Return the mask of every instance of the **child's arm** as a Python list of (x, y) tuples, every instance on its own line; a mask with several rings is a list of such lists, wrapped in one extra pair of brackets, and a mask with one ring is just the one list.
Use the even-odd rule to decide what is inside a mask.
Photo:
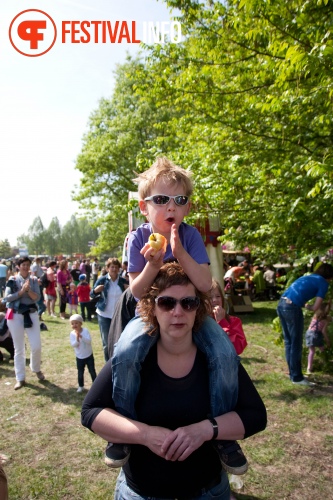
[(323, 325), (322, 331), (325, 341), (326, 345), (329, 346), (330, 346), (330, 341), (327, 330), (328, 326), (329, 320), (325, 320), (324, 323), (324, 327)]
[(87, 344), (91, 344), (91, 337), (89, 331), (86, 329), (84, 327), (81, 333), (82, 341), (83, 341)]
[(179, 235), (178, 230), (175, 224), (173, 224), (171, 230), (171, 234), (170, 243), (173, 255), (178, 261), (191, 281), (197, 289), (203, 292), (207, 292), (211, 289), (212, 285), (212, 279), (209, 267), (207, 263), (203, 264), (198, 264), (188, 253), (184, 248), (181, 242)]
[(144, 253), (145, 258), (149, 259), (146, 264), (144, 268), (141, 272), (133, 273), (134, 272), (129, 273), (129, 278), (130, 286), (132, 293), (136, 298), (140, 299), (145, 292), (149, 289), (163, 264), (163, 260), (164, 252), (161, 250), (157, 252), (154, 256), (150, 256), (150, 250)]
[(79, 345), (79, 341), (75, 333), (76, 332), (71, 332), (70, 335), (70, 343), (72, 347), (78, 347)]

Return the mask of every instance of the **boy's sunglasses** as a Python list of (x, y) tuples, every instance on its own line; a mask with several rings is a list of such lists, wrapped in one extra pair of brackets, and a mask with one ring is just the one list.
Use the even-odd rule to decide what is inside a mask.
[(185, 206), (188, 202), (190, 197), (182, 195), (171, 196), (165, 195), (159, 194), (161, 195), (155, 195), (145, 198), (144, 201), (153, 201), (154, 204), (159, 205), (167, 205), (170, 201), (172, 198), (177, 206)]
[(200, 303), (200, 299), (196, 296), (191, 297), (185, 297), (179, 300), (169, 296), (159, 296), (155, 298), (156, 305), (164, 311), (170, 311), (176, 307), (177, 303), (179, 303), (184, 311), (190, 312), (194, 311), (198, 309)]

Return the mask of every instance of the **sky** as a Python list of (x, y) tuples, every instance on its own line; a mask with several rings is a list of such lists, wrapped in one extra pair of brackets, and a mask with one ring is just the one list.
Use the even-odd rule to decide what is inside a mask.
[[(28, 229), (36, 217), (41, 216), (44, 227), (48, 227), (53, 217), (58, 217), (61, 225), (65, 224), (72, 215), (79, 212), (79, 205), (72, 200), (72, 192), (79, 183), (80, 173), (75, 168), (75, 159), (81, 150), (83, 137), (88, 128), (89, 115), (97, 108), (100, 98), (111, 97), (116, 65), (125, 62), (126, 54), (135, 55), (139, 49), (139, 43), (101, 43), (102, 32), (98, 31), (99, 43), (95, 43), (92, 24), (88, 30), (91, 37), (90, 43), (72, 43), (71, 39), (78, 40), (85, 32), (68, 34), (62, 44), (62, 21), (110, 21), (111, 27), (115, 28), (115, 21), (126, 21), (129, 28), (135, 20), (137, 39), (142, 37), (144, 23), (170, 22), (170, 14), (164, 2), (153, 0), (1, 0), (0, 9), (0, 136), (1, 210), (0, 240), (8, 239), (11, 245), (16, 245), (18, 236), (28, 233)], [(43, 35), (43, 41), (37, 41), (37, 48), (30, 47), (32, 34), (31, 21), (47, 20), (47, 30), (39, 29), (37, 36)], [(54, 24), (57, 31), (55, 43), (47, 52), (37, 57), (25, 56), (21, 52), (33, 54), (47, 50), (54, 39)], [(81, 29), (79, 24), (66, 24), (66, 28)], [(19, 26), (26, 29), (18, 37)], [(53, 25), (45, 14), (53, 19)], [(35, 12), (22, 13), (31, 9)], [(35, 11), (44, 11), (44, 15)]]

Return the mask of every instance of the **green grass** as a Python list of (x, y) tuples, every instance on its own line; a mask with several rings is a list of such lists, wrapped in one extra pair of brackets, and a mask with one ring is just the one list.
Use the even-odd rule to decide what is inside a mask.
[[(50, 331), (42, 332), (43, 358), (42, 368), (47, 378), (46, 382), (38, 382), (27, 366), (27, 386), (19, 391), (13, 391), (15, 382), (13, 364), (6, 359), (0, 366), (0, 407), (1, 429), (0, 453), (7, 455), (8, 459), (4, 466), (8, 479), (10, 500), (53, 499), (80, 499), (84, 500), (112, 498), (117, 472), (107, 468), (103, 461), (105, 442), (80, 425), (80, 411), (84, 394), (76, 394), (77, 376), (74, 351), (69, 344), (69, 323), (54, 318), (45, 321)], [(313, 378), (317, 383), (316, 388), (297, 387), (289, 383), (283, 348), (275, 343), (277, 335), (270, 325), (276, 315), (276, 302), (254, 302), (255, 313), (240, 315), (248, 341), (248, 346), (242, 356), (242, 362), (252, 378), (267, 407), (268, 425), (265, 431), (241, 443), (250, 465), (249, 470), (242, 478), (245, 487), (236, 493), (237, 499), (272, 499), (317, 500), (331, 497), (332, 459), (333, 444), (332, 415), (333, 373), (324, 370), (322, 360), (317, 356), (315, 366), (318, 370)], [(87, 324), (92, 335), (96, 369), (100, 370), (104, 363), (97, 321)], [(91, 384), (90, 376), (86, 371), (85, 384), (89, 388)], [(304, 349), (304, 367), (306, 353)]]

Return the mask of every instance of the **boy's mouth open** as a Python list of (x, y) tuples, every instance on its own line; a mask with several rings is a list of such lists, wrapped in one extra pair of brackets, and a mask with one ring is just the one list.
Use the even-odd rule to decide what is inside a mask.
[(173, 224), (175, 220), (173, 217), (170, 217), (166, 219), (167, 222), (171, 224)]

